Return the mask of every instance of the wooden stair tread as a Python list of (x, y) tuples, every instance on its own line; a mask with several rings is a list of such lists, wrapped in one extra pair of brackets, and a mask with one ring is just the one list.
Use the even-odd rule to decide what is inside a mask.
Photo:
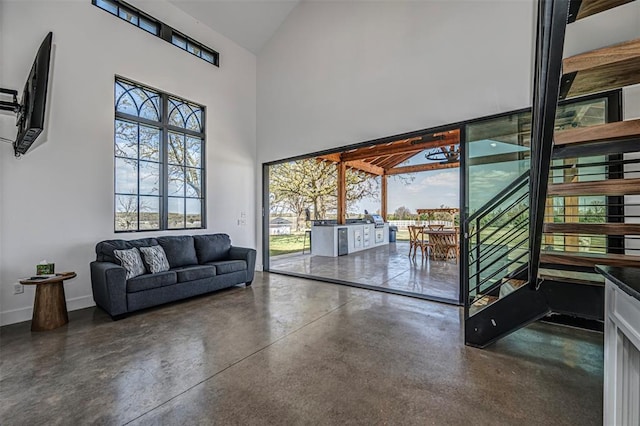
[(607, 195), (611, 196), (636, 195), (640, 195), (640, 178), (634, 178), (632, 179), (614, 179), (599, 181), (595, 181), (568, 183), (552, 184), (548, 186), (548, 196), (559, 195)]
[(546, 251), (542, 250), (540, 259), (541, 263), (566, 265), (571, 266), (577, 266), (592, 267), (597, 264), (601, 264), (613, 266), (631, 266), (640, 267), (640, 256), (635, 255), (615, 254), (610, 253), (604, 254), (577, 252)]
[(543, 226), (543, 232), (548, 233), (580, 234), (601, 235), (640, 235), (640, 224), (634, 223), (545, 223)]
[(546, 280), (564, 282), (587, 285), (604, 286), (604, 277), (597, 273), (591, 273), (575, 271), (560, 270), (544, 268), (539, 269), (539, 277)]
[(621, 139), (640, 138), (640, 119), (621, 121), (586, 127), (582, 127), (560, 131), (554, 133), (554, 146), (561, 146), (571, 144), (578, 144), (592, 142), (610, 141)]
[(640, 38), (576, 55), (563, 60), (563, 72), (561, 92), (562, 98), (573, 97), (590, 93), (600, 92), (630, 85), (640, 83)]
[(572, 16), (569, 17), (569, 22), (582, 19), (605, 11), (631, 2), (634, 0), (584, 0), (580, 2), (580, 6), (575, 14), (575, 18)]
[(469, 316), (473, 315), (490, 305), (497, 301), (500, 297), (488, 295), (484, 295), (476, 298), (470, 305), (469, 308)]

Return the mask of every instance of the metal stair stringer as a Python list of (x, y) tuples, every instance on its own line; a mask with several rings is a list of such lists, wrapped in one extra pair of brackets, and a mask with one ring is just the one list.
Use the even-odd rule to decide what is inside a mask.
[(523, 327), (548, 315), (551, 311), (544, 292), (535, 289), (527, 285), (525, 285), (499, 299), (485, 308), (471, 316), (465, 322), (465, 338), (466, 344), (474, 347), (483, 348)]

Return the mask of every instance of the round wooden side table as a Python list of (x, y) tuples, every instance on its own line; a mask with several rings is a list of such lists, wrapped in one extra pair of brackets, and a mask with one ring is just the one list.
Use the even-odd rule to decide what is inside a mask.
[(19, 280), (22, 285), (36, 285), (36, 292), (33, 311), (31, 331), (45, 331), (54, 329), (62, 326), (68, 323), (68, 315), (64, 290), (63, 281), (69, 279), (76, 277), (76, 272), (63, 272), (47, 278), (39, 279), (29, 279)]

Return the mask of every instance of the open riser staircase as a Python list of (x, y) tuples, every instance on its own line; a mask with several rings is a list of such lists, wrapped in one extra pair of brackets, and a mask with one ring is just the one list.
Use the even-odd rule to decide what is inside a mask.
[[(621, 121), (621, 115), (607, 117), (607, 122), (566, 129), (557, 125), (558, 101), (614, 90), (640, 83), (640, 38), (562, 59), (565, 29), (573, 22), (631, 2), (627, 0), (558, 1), (540, 0), (539, 5), (530, 150), (530, 169), (468, 218), (463, 227), (468, 255), (466, 277), (468, 292), (465, 305), (465, 342), (471, 346), (484, 347), (528, 324), (551, 314), (561, 314), (602, 321), (604, 312), (603, 280), (594, 270), (594, 265), (640, 266), (640, 212), (640, 180), (640, 119)], [(619, 91), (612, 99), (619, 100)]]

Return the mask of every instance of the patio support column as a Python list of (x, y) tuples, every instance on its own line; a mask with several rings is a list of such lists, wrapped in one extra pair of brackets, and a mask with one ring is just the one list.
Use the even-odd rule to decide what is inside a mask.
[(385, 174), (381, 175), (381, 214), (382, 218), (386, 223), (387, 217), (387, 176), (388, 175)]
[(337, 224), (345, 224), (346, 222), (346, 163), (342, 161), (337, 164), (337, 176), (338, 180), (337, 197)]

